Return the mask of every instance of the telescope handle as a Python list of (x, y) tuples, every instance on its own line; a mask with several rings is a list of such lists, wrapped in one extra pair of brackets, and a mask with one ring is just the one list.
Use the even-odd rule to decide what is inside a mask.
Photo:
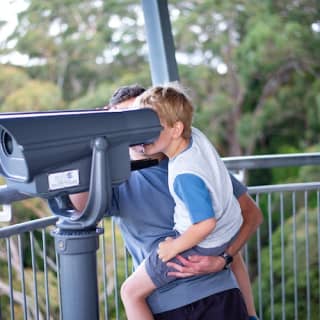
[(61, 217), (57, 223), (58, 228), (66, 230), (74, 230), (95, 229), (98, 222), (102, 219), (105, 212), (107, 211), (112, 199), (112, 190), (109, 163), (107, 160), (107, 156), (108, 144), (105, 138), (99, 137), (93, 141), (93, 148), (91, 170), (89, 192), (88, 200), (86, 206), (82, 212), (79, 212), (75, 210), (61, 210), (61, 208), (55, 212), (54, 207), (50, 207), (54, 214)]

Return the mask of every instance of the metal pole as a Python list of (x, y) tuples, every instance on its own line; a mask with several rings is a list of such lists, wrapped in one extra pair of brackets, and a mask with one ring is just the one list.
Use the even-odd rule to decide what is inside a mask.
[(61, 300), (62, 320), (86, 320), (90, 319), (95, 320), (99, 320), (99, 301), (98, 296), (97, 273), (96, 252), (99, 247), (99, 235), (104, 232), (102, 228), (90, 231), (68, 231), (57, 229), (52, 233), (55, 239), (55, 246), (59, 259), (59, 274), (61, 293)]
[(143, 14), (144, 12), (145, 28), (149, 52), (149, 56), (152, 80), (153, 85), (174, 81), (178, 81), (179, 79), (178, 69), (175, 57), (175, 50), (171, 27), (167, 0), (142, 0)]

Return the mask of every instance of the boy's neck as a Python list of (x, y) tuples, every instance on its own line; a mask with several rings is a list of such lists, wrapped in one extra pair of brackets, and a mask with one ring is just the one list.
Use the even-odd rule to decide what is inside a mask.
[(170, 150), (165, 154), (167, 155), (169, 159), (171, 159), (175, 157), (182, 152), (189, 146), (190, 140), (191, 139), (187, 139), (180, 137), (179, 139), (175, 140), (172, 144)]

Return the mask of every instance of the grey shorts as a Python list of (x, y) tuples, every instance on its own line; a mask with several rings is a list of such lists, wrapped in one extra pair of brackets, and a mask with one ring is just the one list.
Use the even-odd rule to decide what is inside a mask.
[[(174, 269), (168, 267), (165, 263), (160, 260), (156, 250), (152, 251), (145, 261), (145, 267), (148, 274), (151, 279), (157, 288), (161, 287), (166, 284), (176, 279), (176, 277), (168, 276), (168, 271), (177, 271)], [(224, 251), (233, 240), (234, 236), (230, 241), (218, 247), (212, 248), (205, 248), (197, 246), (190, 249), (179, 254), (186, 258), (192, 255), (211, 256), (216, 256), (224, 252)], [(181, 264), (179, 260), (175, 258), (169, 260), (178, 264)]]

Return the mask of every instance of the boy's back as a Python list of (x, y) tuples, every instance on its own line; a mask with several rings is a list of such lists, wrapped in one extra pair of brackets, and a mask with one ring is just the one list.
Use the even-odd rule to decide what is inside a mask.
[[(238, 202), (234, 196), (230, 176), (223, 162), (207, 137), (198, 129), (192, 127), (192, 137), (189, 147), (169, 162), (169, 187), (176, 204), (175, 211), (175, 228), (181, 235), (191, 224), (211, 217), (213, 208), (214, 213), (217, 224), (213, 232), (203, 241), (199, 245), (203, 247), (215, 247), (221, 245), (232, 238), (240, 228), (242, 221), (242, 217)], [(209, 198), (202, 192), (207, 192), (206, 188), (209, 192)]]

